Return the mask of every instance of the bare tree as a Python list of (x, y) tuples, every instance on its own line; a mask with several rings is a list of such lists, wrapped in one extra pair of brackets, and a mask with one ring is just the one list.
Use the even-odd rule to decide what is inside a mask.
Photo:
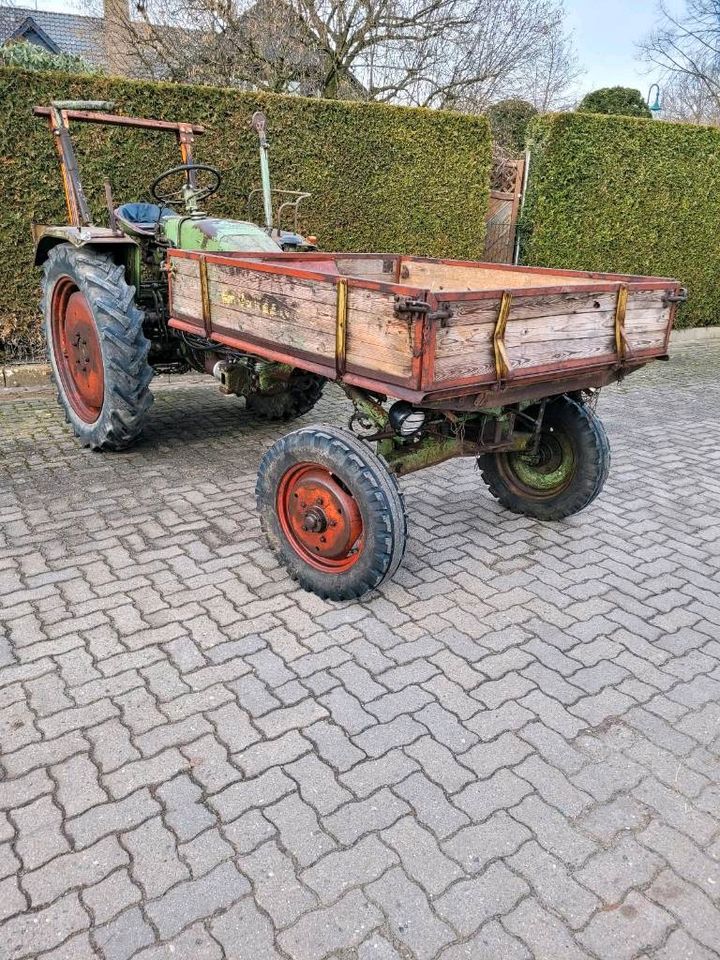
[(554, 102), (576, 75), (573, 54), (564, 29), (564, 14), (559, 0), (140, 0), (139, 8), (125, 24), (129, 55), (143, 73), (180, 81), (211, 82), (281, 92), (296, 92), (327, 97), (354, 97), (426, 106), (438, 106), (478, 111), (500, 97), (522, 94), (529, 85), (545, 107)]
[(573, 37), (565, 29), (563, 13), (561, 9), (556, 15), (556, 20), (548, 32), (545, 43), (540, 49), (537, 57), (529, 65), (528, 73), (525, 79), (523, 96), (541, 113), (553, 110), (567, 109), (573, 105), (576, 84), (584, 72), (575, 53)]
[(663, 24), (643, 42), (641, 48), (646, 60), (662, 69), (665, 77), (665, 103), (680, 114), (686, 111), (680, 106), (681, 97), (688, 96), (687, 113), (690, 118), (695, 114), (698, 121), (717, 116), (720, 111), (720, 0), (686, 0), (684, 10), (680, 13), (673, 12), (663, 1), (659, 8)]
[(709, 92), (706, 84), (694, 77), (680, 74), (669, 77), (663, 85), (661, 93), (662, 117), (666, 120), (688, 123), (720, 126), (720, 106), (715, 96)]

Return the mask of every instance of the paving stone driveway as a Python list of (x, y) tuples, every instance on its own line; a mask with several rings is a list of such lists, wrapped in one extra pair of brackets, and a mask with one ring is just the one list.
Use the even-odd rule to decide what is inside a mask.
[[(364, 603), (329, 604), (295, 588), (265, 548), (253, 507), (254, 472), (260, 455), (280, 431), (249, 420), (239, 401), (220, 398), (212, 383), (161, 382), (147, 439), (127, 454), (99, 455), (80, 450), (69, 437), (50, 392), (6, 394), (0, 408), (0, 593), (4, 607), (0, 658), (0, 957), (81, 960), (86, 957), (194, 960), (321, 960), (496, 960), (577, 958), (703, 960), (720, 955), (720, 441), (720, 345), (702, 345), (606, 391), (599, 404), (613, 443), (614, 468), (604, 494), (585, 514), (556, 526), (508, 515), (488, 496), (469, 462), (449, 463), (403, 481), (412, 526), (408, 556), (396, 579)], [(331, 391), (310, 419), (336, 421), (345, 417), (345, 404)]]

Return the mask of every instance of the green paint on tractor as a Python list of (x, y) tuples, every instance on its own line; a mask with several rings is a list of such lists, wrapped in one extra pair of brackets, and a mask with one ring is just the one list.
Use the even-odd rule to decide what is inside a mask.
[(535, 452), (522, 452), (510, 454), (510, 467), (517, 480), (526, 488), (542, 492), (550, 493), (564, 488), (572, 478), (576, 469), (576, 464), (571, 443), (567, 437), (557, 432), (543, 433), (540, 438), (539, 449)]
[(189, 216), (170, 217), (162, 220), (161, 225), (164, 236), (171, 246), (184, 250), (200, 250), (210, 252), (281, 252), (282, 248), (260, 227), (250, 222), (210, 218), (197, 218)]
[(443, 437), (427, 436), (414, 443), (406, 443), (398, 442), (396, 438), (381, 441), (378, 449), (397, 475), (403, 475), (443, 462), (448, 459), (474, 452), (471, 448), (468, 452), (464, 441), (457, 436)]

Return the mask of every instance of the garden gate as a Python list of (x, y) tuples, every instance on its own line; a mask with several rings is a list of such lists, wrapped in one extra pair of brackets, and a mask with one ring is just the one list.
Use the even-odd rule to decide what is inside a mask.
[(493, 165), (491, 171), (491, 186), (486, 226), (485, 246), (483, 258), (486, 262), (509, 263), (515, 262), (515, 258), (517, 223), (522, 199), (526, 161), (524, 156), (514, 157), (501, 150), (495, 145), (493, 152)]

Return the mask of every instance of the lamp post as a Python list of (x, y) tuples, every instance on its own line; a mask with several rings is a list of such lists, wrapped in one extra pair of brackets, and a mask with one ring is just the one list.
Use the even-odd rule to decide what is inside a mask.
[[(660, 89), (658, 83), (653, 83), (649, 89), (647, 97), (647, 105), (652, 114), (653, 118), (658, 118), (662, 108), (660, 100)], [(654, 100), (653, 97), (653, 90), (654, 92)]]

